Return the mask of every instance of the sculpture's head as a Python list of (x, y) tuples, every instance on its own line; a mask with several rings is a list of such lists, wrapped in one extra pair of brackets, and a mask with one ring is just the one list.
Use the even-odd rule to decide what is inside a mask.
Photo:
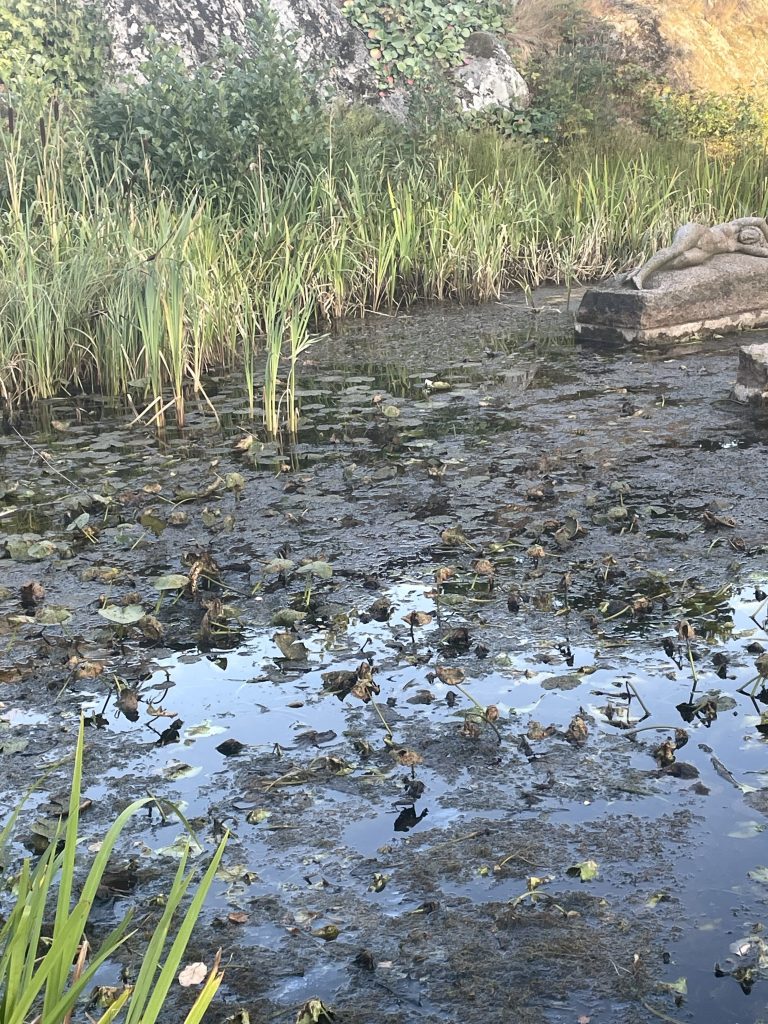
[(741, 244), (748, 245), (766, 245), (766, 240), (762, 231), (756, 227), (749, 226), (741, 229), (738, 235), (738, 240)]

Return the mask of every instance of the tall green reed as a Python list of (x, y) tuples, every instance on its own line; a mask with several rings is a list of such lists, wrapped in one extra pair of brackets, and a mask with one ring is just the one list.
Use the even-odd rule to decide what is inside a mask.
[(420, 300), (484, 301), (509, 288), (532, 289), (545, 280), (567, 284), (598, 278), (636, 263), (668, 240), (677, 224), (691, 220), (713, 221), (765, 210), (765, 154), (749, 152), (736, 164), (710, 158), (702, 150), (658, 145), (636, 151), (580, 147), (555, 157), (488, 135), (455, 136), (426, 150), (388, 147), (385, 134), (370, 144), (333, 152), (326, 166), (297, 165), (285, 175), (267, 174), (257, 162), (236, 196), (225, 197), (204, 183), (180, 196), (148, 182), (141, 193), (127, 187), (118, 159), (94, 154), (82, 129), (63, 125), (52, 110), (42, 124), (25, 122), (22, 111), (0, 134), (0, 223), (6, 241), (0, 253), (0, 394), (13, 401), (84, 389), (136, 397), (143, 420), (161, 424), (170, 412), (183, 424), (191, 396), (210, 407), (204, 380), (211, 370), (240, 368), (251, 414), (261, 406), (266, 432), (276, 434), (283, 424), (295, 430), (298, 412), (295, 392), (303, 351), (317, 333), (343, 319)]

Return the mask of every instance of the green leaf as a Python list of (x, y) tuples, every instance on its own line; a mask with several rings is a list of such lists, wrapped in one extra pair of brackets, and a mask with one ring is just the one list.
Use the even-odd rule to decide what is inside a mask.
[(309, 574), (321, 579), (330, 579), (333, 575), (333, 570), (331, 565), (327, 562), (319, 560), (305, 563), (297, 568), (297, 573), (305, 574)]
[(118, 605), (108, 605), (97, 610), (98, 614), (112, 623), (121, 626), (125, 626), (134, 624), (144, 617), (145, 612), (142, 606), (138, 605), (116, 606)]
[(568, 868), (566, 873), (570, 876), (579, 877), (582, 882), (595, 880), (598, 876), (599, 872), (599, 868), (597, 862), (591, 859), (577, 863)]
[(160, 591), (179, 590), (185, 588), (189, 583), (189, 577), (181, 574), (170, 574), (158, 577), (152, 581), (153, 587)]

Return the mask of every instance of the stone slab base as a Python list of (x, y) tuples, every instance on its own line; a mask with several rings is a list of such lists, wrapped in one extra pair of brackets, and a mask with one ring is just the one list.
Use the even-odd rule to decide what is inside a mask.
[(576, 335), (586, 340), (615, 344), (659, 345), (689, 338), (731, 333), (768, 325), (768, 259), (737, 254), (715, 256), (702, 266), (674, 271), (663, 271), (654, 275), (642, 291), (626, 285), (621, 277), (586, 290), (576, 316)]

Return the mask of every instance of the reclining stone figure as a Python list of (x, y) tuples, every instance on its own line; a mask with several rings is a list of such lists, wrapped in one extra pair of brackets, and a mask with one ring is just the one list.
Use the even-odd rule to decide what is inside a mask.
[(643, 290), (648, 277), (661, 270), (676, 270), (701, 265), (715, 255), (723, 253), (737, 253), (768, 258), (768, 223), (765, 218), (744, 217), (710, 227), (696, 223), (687, 223), (676, 230), (671, 245), (658, 251), (644, 264), (624, 277), (624, 284)]

